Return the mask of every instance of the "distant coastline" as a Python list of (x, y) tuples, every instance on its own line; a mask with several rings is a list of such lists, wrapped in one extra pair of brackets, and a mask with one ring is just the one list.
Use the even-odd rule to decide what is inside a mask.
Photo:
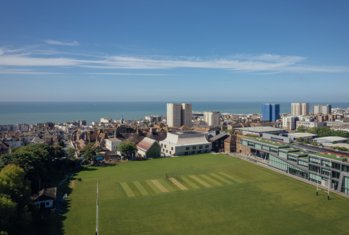
[[(0, 125), (24, 123), (32, 124), (46, 122), (50, 121), (55, 122), (64, 122), (78, 120), (85, 120), (89, 123), (93, 121), (98, 121), (100, 117), (108, 117), (114, 119), (121, 119), (121, 117), (131, 120), (138, 120), (144, 118), (145, 115), (165, 115), (166, 111), (166, 102), (0, 102)], [(224, 113), (245, 114), (256, 113), (260, 113), (261, 104), (265, 102), (192, 102), (194, 112), (213, 111), (218, 111)], [(309, 102), (311, 111), (314, 104), (331, 104), (333, 108), (349, 108), (349, 102)], [(290, 112), (290, 102), (279, 102), (281, 109), (281, 113), (286, 113)]]

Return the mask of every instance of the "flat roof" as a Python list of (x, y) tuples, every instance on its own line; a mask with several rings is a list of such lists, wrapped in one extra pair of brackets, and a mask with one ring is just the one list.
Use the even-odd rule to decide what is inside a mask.
[(250, 132), (262, 133), (273, 132), (283, 132), (286, 130), (279, 128), (278, 128), (267, 126), (260, 126), (256, 127), (252, 127), (236, 128), (236, 130), (238, 130)]
[(315, 134), (302, 132), (298, 132), (296, 133), (289, 133), (288, 135), (289, 137), (298, 138), (316, 137), (317, 135)]
[(346, 161), (347, 161), (347, 159), (336, 155), (335, 154), (331, 154), (317, 153), (313, 153), (309, 155), (313, 155), (327, 158), (343, 162)]
[(339, 141), (345, 141), (349, 139), (347, 138), (346, 138), (338, 136), (325, 136), (327, 137), (322, 137), (316, 138), (313, 140), (318, 141), (330, 142)]
[(290, 146), (286, 144), (273, 141), (261, 138), (261, 137), (244, 136), (243, 135), (242, 139), (246, 139), (251, 140), (258, 143), (258, 142), (260, 143), (269, 145), (275, 147), (286, 147)]
[(349, 144), (347, 143), (334, 143), (336, 144), (330, 143), (324, 143), (323, 145), (327, 147), (341, 147), (349, 149)]

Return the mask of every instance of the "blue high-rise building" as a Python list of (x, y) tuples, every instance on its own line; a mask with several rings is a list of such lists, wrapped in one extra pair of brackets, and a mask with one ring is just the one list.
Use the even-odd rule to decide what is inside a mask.
[(271, 104), (271, 121), (273, 121), (273, 122), (280, 118), (280, 105), (278, 104)]
[(269, 104), (263, 104), (262, 107), (262, 121), (270, 121), (271, 119), (271, 105)]
[(262, 121), (274, 122), (275, 121), (280, 118), (280, 105), (278, 104), (271, 104), (267, 103), (262, 105)]

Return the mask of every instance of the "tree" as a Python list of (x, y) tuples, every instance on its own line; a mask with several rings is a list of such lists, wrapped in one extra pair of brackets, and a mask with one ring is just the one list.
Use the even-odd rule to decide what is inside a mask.
[(11, 200), (11, 198), (7, 195), (0, 194), (0, 215), (1, 213), (0, 220), (0, 235), (3, 229), (4, 229), (7, 231), (9, 231), (13, 220), (15, 219), (16, 212), (16, 208), (17, 204)]
[(5, 166), (0, 172), (0, 213), (2, 218), (4, 216), (0, 221), (0, 223), (7, 223), (5, 224), (1, 224), (1, 227), (5, 227), (9, 231), (16, 231), (17, 227), (22, 225), (28, 222), (28, 205), (31, 203), (30, 198), (30, 193), (29, 182), (25, 178), (25, 174), (24, 170), (20, 167), (14, 164), (10, 164)]
[(125, 141), (119, 144), (121, 145), (118, 146), (118, 150), (124, 155), (128, 158), (133, 158), (135, 155), (137, 149), (135, 144), (133, 142), (129, 141)]
[(76, 152), (75, 149), (71, 147), (70, 146), (67, 150), (67, 157), (70, 159), (74, 159), (76, 155), (75, 156)]
[(81, 150), (81, 157), (85, 160), (92, 162), (96, 156), (96, 148), (94, 147), (92, 143), (88, 144)]

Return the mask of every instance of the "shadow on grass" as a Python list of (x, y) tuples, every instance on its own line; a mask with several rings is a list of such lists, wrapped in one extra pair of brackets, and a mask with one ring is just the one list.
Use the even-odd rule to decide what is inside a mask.
[[(69, 198), (70, 193), (72, 192), (72, 188), (70, 186), (71, 181), (76, 180), (82, 180), (77, 178), (76, 179), (77, 171), (65, 179), (58, 187), (57, 191), (56, 204), (56, 208), (54, 212), (44, 214), (45, 218), (33, 221), (34, 229), (28, 234), (43, 235), (61, 235), (65, 234), (64, 227), (63, 223), (66, 218), (66, 215), (70, 208), (71, 202)], [(67, 195), (68, 197), (64, 196)]]

